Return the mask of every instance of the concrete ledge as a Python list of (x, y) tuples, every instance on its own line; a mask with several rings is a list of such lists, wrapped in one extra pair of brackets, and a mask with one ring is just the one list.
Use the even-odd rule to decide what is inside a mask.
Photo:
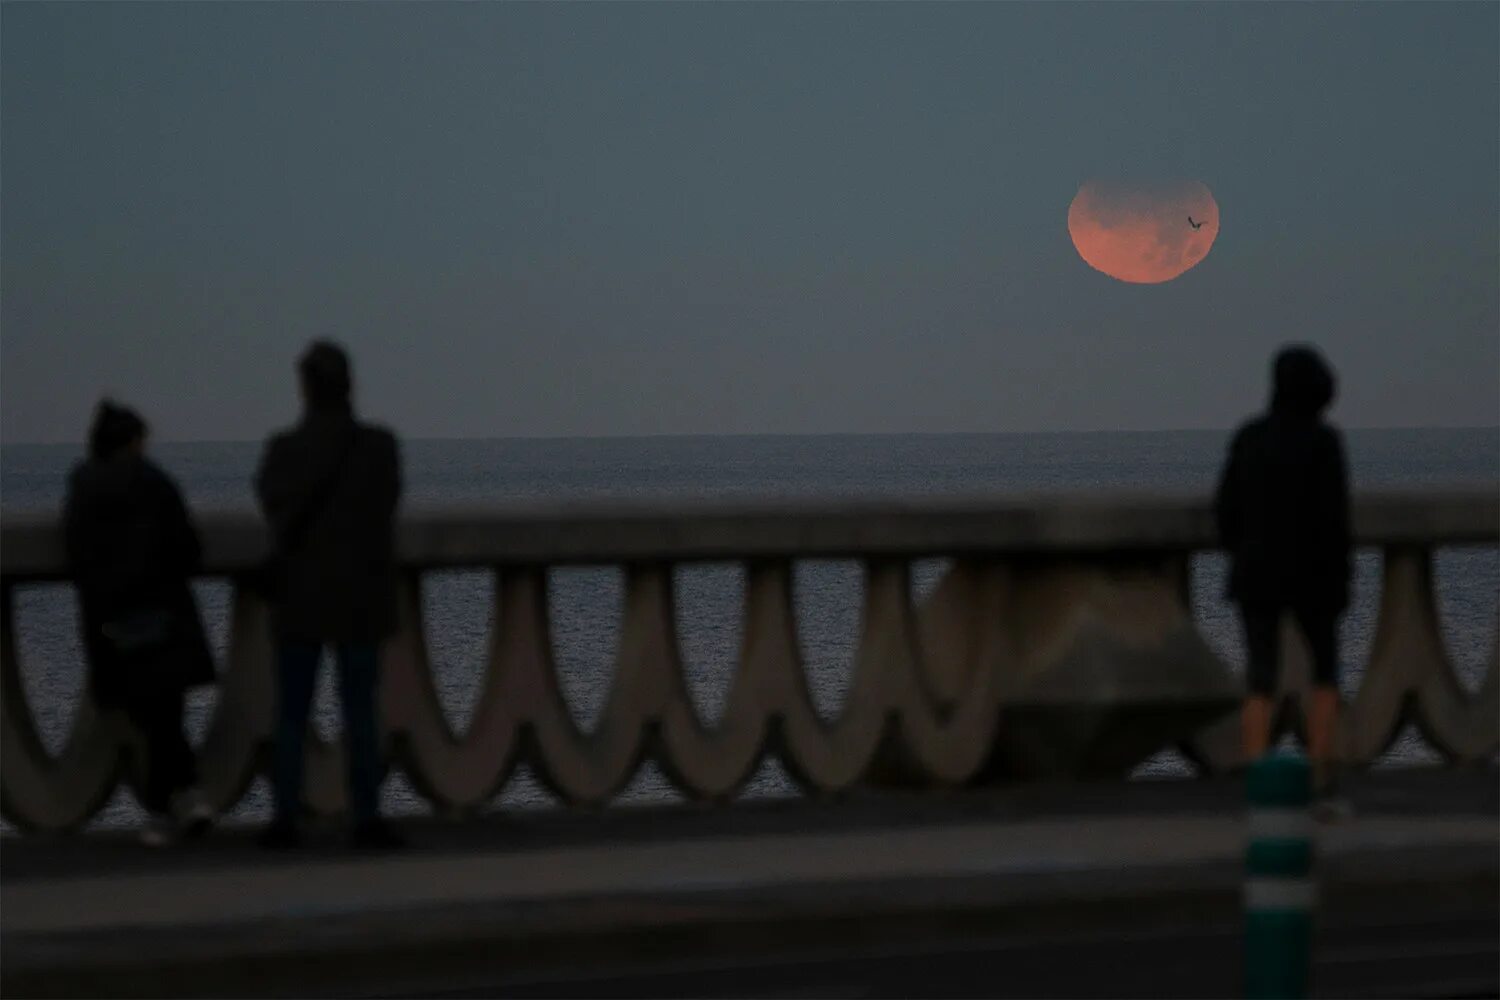
[[(412, 510), (402, 516), (398, 539), (399, 558), (408, 567), (439, 567), (738, 559), (950, 555), (1121, 554), (1210, 549), (1218, 545), (1207, 499), (1165, 494), (1061, 494), (959, 498), (814, 501), (493, 505), (480, 510)], [(1354, 502), (1354, 531), (1359, 544), (1439, 546), (1500, 542), (1500, 497), (1490, 491), (1362, 494)], [(65, 563), (55, 515), (8, 514), (0, 531), (7, 580), (61, 578)], [(198, 517), (205, 538), (207, 574), (232, 574), (257, 565), (264, 548), (264, 529), (253, 513), (201, 512)]]

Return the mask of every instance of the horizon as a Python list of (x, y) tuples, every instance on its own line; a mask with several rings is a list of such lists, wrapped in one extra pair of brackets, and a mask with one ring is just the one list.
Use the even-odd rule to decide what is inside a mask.
[[(421, 443), (478, 443), (508, 441), (542, 442), (643, 441), (679, 439), (742, 439), (1000, 437), (1135, 435), (1230, 434), (1238, 428), (1237, 424), (1225, 427), (1119, 428), (980, 431), (837, 431), (794, 433), (770, 432), (706, 433), (691, 432), (646, 434), (449, 436), (445, 437), (397, 435), (403, 445)], [(1328, 422), (1342, 433), (1492, 432), (1500, 436), (1500, 422), (1489, 425), (1351, 426), (1335, 421)], [(263, 445), (268, 436), (289, 425), (279, 425), (258, 438), (223, 439), (219, 438), (163, 438), (151, 432), (149, 445)], [(75, 440), (33, 441), (0, 441), (0, 448), (18, 447), (39, 448), (81, 447), (87, 442), (81, 437)], [(1248, 414), (1246, 419), (1253, 419), (1256, 414)]]

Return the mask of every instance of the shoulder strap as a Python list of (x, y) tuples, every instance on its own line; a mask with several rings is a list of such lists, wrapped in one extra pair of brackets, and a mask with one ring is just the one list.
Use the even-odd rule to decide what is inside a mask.
[(289, 523), (281, 541), (283, 552), (298, 548), (304, 535), (326, 506), (336, 489), (349, 456), (353, 451), (359, 435), (359, 427), (356, 423), (352, 428), (335, 463), (326, 477)]

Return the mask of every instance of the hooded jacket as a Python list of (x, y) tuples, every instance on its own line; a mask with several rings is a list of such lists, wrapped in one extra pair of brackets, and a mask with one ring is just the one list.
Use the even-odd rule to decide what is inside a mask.
[(1232, 560), (1228, 596), (1244, 605), (1339, 610), (1347, 606), (1351, 549), (1348, 476), (1340, 433), (1321, 418), (1336, 393), (1334, 374), (1315, 351), (1301, 347), (1284, 350), (1275, 361), (1272, 399), (1268, 412), (1242, 426), (1234, 435), (1216, 495), (1215, 510), (1220, 540)]
[[(69, 565), (78, 589), (83, 638), (94, 698), (102, 705), (118, 704), (126, 687), (137, 683), (187, 687), (214, 681), (213, 662), (189, 585), (189, 577), (200, 569), (200, 543), (177, 487), (160, 468), (139, 455), (122, 454), (106, 459), (91, 459), (76, 466), (70, 477), (64, 509), (64, 529)], [(162, 615), (169, 620), (169, 640), (142, 656), (125, 655), (105, 635), (105, 627), (139, 614)]]

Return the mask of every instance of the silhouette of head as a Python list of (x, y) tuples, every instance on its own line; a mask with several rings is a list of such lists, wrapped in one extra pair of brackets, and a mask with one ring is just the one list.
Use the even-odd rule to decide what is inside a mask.
[(1300, 417), (1315, 418), (1333, 402), (1336, 391), (1335, 376), (1330, 366), (1313, 347), (1293, 344), (1280, 350), (1274, 359), (1272, 407), (1273, 412)]
[(143, 443), (147, 433), (147, 425), (135, 411), (105, 398), (99, 403), (90, 429), (89, 440), (89, 454), (95, 460), (107, 460), (128, 450), (138, 450)]
[(332, 342), (321, 340), (313, 342), (299, 360), (299, 375), (305, 401), (311, 409), (320, 409), (349, 410), (352, 384), (348, 356), (342, 348)]

